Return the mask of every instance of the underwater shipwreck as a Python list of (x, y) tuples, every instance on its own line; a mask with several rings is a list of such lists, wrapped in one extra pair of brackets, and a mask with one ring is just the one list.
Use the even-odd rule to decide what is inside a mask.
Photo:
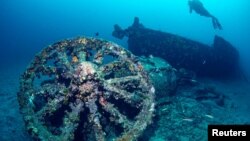
[(174, 68), (178, 69), (182, 68), (193, 71), (199, 76), (218, 77), (226, 78), (230, 76), (237, 76), (240, 74), (239, 61), (239, 54), (235, 47), (234, 48), (231, 44), (221, 37), (217, 36), (214, 37), (214, 42), (211, 48), (210, 46), (176, 35), (151, 29), (145, 27), (139, 22), (139, 18), (136, 16), (132, 25), (126, 29), (123, 30), (118, 24), (114, 25), (114, 30), (112, 34), (115, 38), (121, 39), (126, 36), (128, 37), (128, 49), (134, 54), (140, 56), (148, 56), (152, 55), (157, 57), (161, 57), (171, 64)]
[(235, 48), (221, 37), (216, 36), (212, 47), (175, 35), (146, 28), (135, 18), (133, 25), (123, 31), (117, 24), (112, 35), (118, 38), (128, 37), (128, 50), (112, 42), (96, 38), (82, 37), (62, 40), (47, 47), (37, 54), (20, 79), (20, 89), (18, 93), (18, 100), (27, 130), (34, 140), (49, 141), (106, 141), (112, 140), (121, 141), (144, 140), (183, 140), (187, 139), (198, 140), (206, 140), (207, 125), (211, 123), (224, 123), (237, 122), (228, 111), (233, 108), (227, 96), (213, 87), (197, 81), (194, 76), (228, 77), (237, 75), (239, 70), (239, 54)]
[(131, 140), (135, 140), (151, 122), (154, 109), (154, 97), (155, 89), (151, 84), (147, 75), (137, 58), (128, 51), (116, 44), (107, 41), (91, 38), (80, 37), (79, 38), (64, 40), (47, 47), (38, 54), (23, 75), (21, 79), (20, 90), (18, 97), (22, 114), (23, 114), (27, 129), (34, 139), (49, 141), (94, 140), (100, 141), (116, 139), (118, 141)]

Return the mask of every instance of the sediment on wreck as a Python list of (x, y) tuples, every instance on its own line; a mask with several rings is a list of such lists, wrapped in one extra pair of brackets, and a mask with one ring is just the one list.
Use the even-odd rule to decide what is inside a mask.
[(114, 27), (113, 36), (121, 39), (125, 36), (129, 37), (128, 38), (128, 47), (135, 55), (142, 56), (142, 55), (149, 56), (151, 55), (162, 58), (169, 62), (174, 68), (178, 69), (183, 68), (194, 71), (198, 76), (213, 77), (219, 78), (219, 77), (223, 78), (239, 76), (241, 72), (241, 69), (239, 65), (239, 54), (235, 47), (231, 45), (228, 41), (216, 35), (214, 38), (214, 42), (212, 46), (209, 46), (196, 41), (191, 40), (187, 38), (177, 35), (165, 32), (155, 30), (144, 27), (139, 21), (139, 18), (136, 17), (133, 24), (124, 30), (116, 24)]
[(136, 140), (151, 122), (155, 107), (154, 96), (155, 98), (155, 90), (147, 74), (138, 60), (136, 56), (120, 46), (114, 43), (100, 39), (84, 37), (80, 37), (70, 39), (62, 40), (47, 47), (37, 54), (21, 77), (20, 82), (20, 89), (18, 93), (18, 99), (20, 107), (26, 126), (28, 132), (35, 140), (50, 141), (48, 140), (59, 141), (91, 141), (95, 140), (99, 141), (110, 140), (125, 141)]

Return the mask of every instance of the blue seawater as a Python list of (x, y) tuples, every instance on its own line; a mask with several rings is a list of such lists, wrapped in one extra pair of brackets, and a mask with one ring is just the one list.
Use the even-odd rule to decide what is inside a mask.
[(241, 0), (237, 1), (233, 0), (202, 0), (205, 7), (214, 15), (218, 18), (223, 26), (224, 30), (220, 31), (213, 30), (210, 19), (202, 17), (197, 14), (190, 14), (186, 0), (160, 0), (156, 1), (150, 0), (121, 0), (117, 1), (113, 0), (95, 0), (91, 1), (85, 0), (76, 0), (72, 1), (68, 0), (42, 0), (26, 0), (22, 1), (18, 0), (1, 0), (1, 21), (0, 25), (1, 35), (1, 56), (7, 56), (12, 55), (14, 60), (19, 60), (18, 62), (51, 43), (61, 39), (79, 35), (94, 36), (94, 32), (99, 32), (101, 38), (114, 41), (126, 46), (126, 42), (120, 42), (114, 39), (111, 35), (113, 28), (113, 24), (118, 23), (123, 27), (127, 27), (135, 16), (138, 16), (144, 25), (153, 29), (164, 31), (177, 34), (183, 36), (208, 44), (212, 44), (212, 41), (215, 34), (221, 35), (235, 46), (245, 55), (249, 50), (249, 18), (249, 8), (250, 2), (247, 0)]
[[(206, 44), (210, 46), (213, 42), (214, 35), (218, 35), (224, 38), (232, 44), (240, 53), (241, 61), (241, 65), (244, 69), (244, 72), (249, 78), (250, 74), (250, 39), (250, 0), (200, 0), (209, 11), (218, 18), (223, 27), (223, 30), (214, 30), (210, 19), (201, 16), (195, 13), (189, 14), (188, 0), (1, 0), (0, 3), (0, 104), (0, 140), (4, 141), (11, 140), (19, 141), (23, 140), (27, 140), (28, 136), (24, 129), (24, 124), (18, 109), (18, 104), (16, 96), (18, 89), (20, 76), (28, 64), (41, 49), (57, 41), (68, 38), (79, 36), (84, 36), (95, 37), (97, 32), (99, 33), (98, 37), (115, 42), (127, 48), (127, 38), (120, 40), (113, 37), (112, 34), (114, 24), (118, 24), (122, 27), (125, 28), (131, 25), (132, 21), (135, 16), (139, 17), (142, 24), (149, 28), (179, 35)], [(242, 107), (240, 112), (237, 113), (243, 118), (249, 119), (250, 107), (246, 100), (250, 98), (249, 92), (250, 86), (247, 84), (232, 84), (228, 85), (224, 83), (209, 81), (208, 83), (217, 85), (223, 92), (232, 94), (237, 103)], [(157, 135), (151, 140), (161, 140)], [(187, 137), (181, 137), (184, 141)], [(250, 122), (249, 120), (241, 123)], [(239, 104), (245, 101), (245, 104)], [(232, 85), (237, 88), (232, 88)]]

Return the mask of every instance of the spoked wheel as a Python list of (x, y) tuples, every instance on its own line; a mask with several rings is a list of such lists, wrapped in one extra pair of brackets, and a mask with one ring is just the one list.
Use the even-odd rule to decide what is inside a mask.
[(136, 57), (126, 50), (114, 43), (94, 38), (89, 38), (82, 37), (73, 39), (60, 41), (44, 49), (38, 54), (22, 76), (20, 82), (20, 91), (18, 94), (18, 98), (22, 114), (23, 114), (27, 129), (34, 139), (52, 141), (66, 141), (95, 140), (99, 141), (110, 140), (129, 141), (137, 138), (151, 121), (154, 109), (154, 87), (150, 84), (149, 79)]

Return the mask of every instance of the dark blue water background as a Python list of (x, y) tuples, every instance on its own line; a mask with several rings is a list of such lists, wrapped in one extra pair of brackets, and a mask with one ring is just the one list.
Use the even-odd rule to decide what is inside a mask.
[[(206, 8), (215, 16), (219, 19), (223, 27), (223, 31), (214, 30), (212, 26), (211, 19), (200, 16), (194, 13), (190, 14), (187, 0), (0, 0), (0, 95), (0, 113), (0, 140), (26, 140), (26, 137), (22, 137), (23, 125), (18, 109), (18, 105), (16, 97), (16, 93), (18, 90), (18, 78), (28, 64), (33, 58), (35, 54), (48, 45), (60, 40), (77, 36), (94, 36), (97, 31), (100, 38), (116, 42), (127, 48), (126, 38), (121, 40), (112, 37), (113, 25), (117, 23), (122, 27), (126, 28), (131, 25), (135, 16), (139, 17), (142, 24), (146, 27), (176, 34), (210, 45), (213, 43), (213, 39), (215, 35), (220, 35), (232, 44), (239, 50), (241, 57), (241, 63), (250, 77), (250, 0), (201, 0)], [(245, 105), (240, 103), (249, 103), (248, 98), (245, 98), (249, 91), (243, 91), (237, 96), (235, 92), (235, 100), (244, 106)], [(248, 117), (250, 112), (244, 112), (243, 117)], [(226, 92), (228, 86), (224, 88)]]
[(56, 41), (67, 38), (81, 35), (88, 36), (94, 36), (95, 32), (99, 32), (99, 37), (116, 42), (126, 47), (126, 39), (122, 41), (115, 39), (111, 35), (115, 22), (125, 28), (131, 24), (134, 16), (138, 16), (143, 24), (147, 27), (162, 31), (174, 33), (183, 36), (196, 40), (209, 45), (213, 43), (213, 38), (215, 34), (223, 36), (226, 40), (230, 41), (241, 53), (244, 67), (248, 68), (250, 49), (250, 39), (250, 4), (249, 0), (201, 0), (206, 8), (219, 19), (224, 29), (223, 31), (217, 31), (213, 29), (210, 19), (194, 14), (190, 14), (188, 9), (187, 0), (0, 0), (0, 50), (1, 66), (7, 67), (10, 65), (16, 65), (22, 63), (26, 63), (40, 50), (44, 47)]

